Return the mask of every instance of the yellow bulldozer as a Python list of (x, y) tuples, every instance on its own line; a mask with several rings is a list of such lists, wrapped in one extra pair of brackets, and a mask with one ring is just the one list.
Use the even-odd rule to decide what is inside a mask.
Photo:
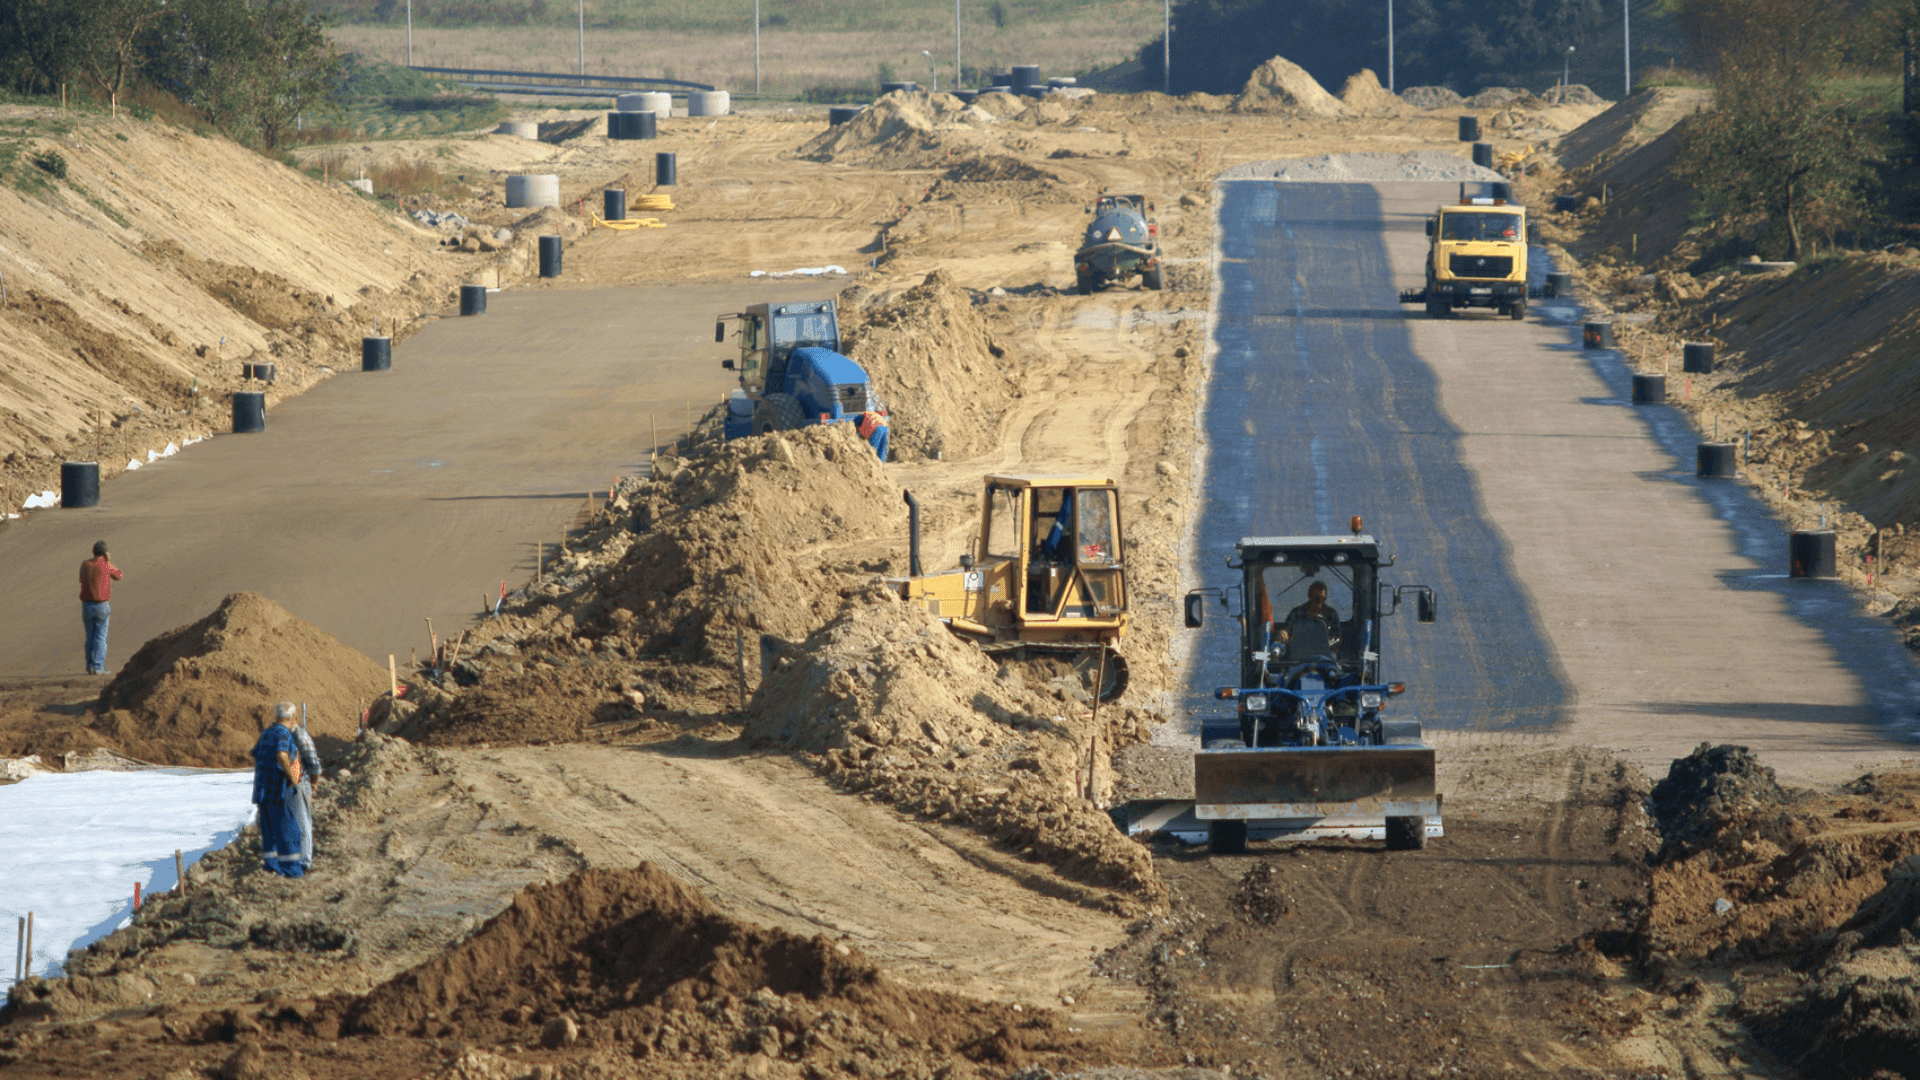
[(1114, 480), (1079, 475), (990, 475), (986, 479), (978, 532), (957, 569), (926, 575), (919, 559), (919, 504), (909, 492), (910, 576), (892, 580), (906, 601), (916, 603), (997, 659), (1067, 665), (1101, 702), (1119, 698), (1128, 684), (1127, 665), (1113, 646), (1127, 630), (1128, 600), (1124, 575), (1120, 498)]

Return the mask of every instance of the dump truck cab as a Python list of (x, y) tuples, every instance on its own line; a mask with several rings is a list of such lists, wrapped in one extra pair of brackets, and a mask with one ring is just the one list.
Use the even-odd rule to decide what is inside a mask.
[(906, 601), (919, 604), (954, 630), (993, 654), (1019, 659), (1058, 658), (1092, 669), (1103, 701), (1119, 696), (1126, 684), (1126, 666), (1112, 647), (1126, 632), (1129, 618), (1119, 491), (1113, 479), (1081, 475), (994, 475), (986, 476), (978, 531), (957, 569), (927, 574), (920, 571), (917, 505), (909, 495), (911, 576), (892, 582)]
[(1464, 195), (1458, 205), (1442, 206), (1426, 225), (1430, 241), (1423, 298), (1428, 316), (1445, 317), (1458, 308), (1487, 307), (1517, 320), (1524, 318), (1528, 296), (1528, 256), (1525, 208), (1499, 195)]
[(796, 428), (805, 424), (854, 420), (867, 410), (884, 411), (874, 394), (870, 378), (861, 366), (842, 354), (834, 300), (752, 305), (740, 312), (723, 315), (716, 321), (716, 343), (726, 342), (728, 319), (738, 322), (739, 356), (721, 361), (724, 368), (737, 371), (740, 386), (729, 397), (724, 425), (725, 436), (730, 439)]

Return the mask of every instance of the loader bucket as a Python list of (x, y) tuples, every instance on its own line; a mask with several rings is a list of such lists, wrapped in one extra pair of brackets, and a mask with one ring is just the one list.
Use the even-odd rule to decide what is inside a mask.
[(1312, 818), (1349, 814), (1408, 816), (1437, 812), (1435, 750), (1424, 745), (1203, 750), (1194, 756), (1196, 816), (1203, 819)]

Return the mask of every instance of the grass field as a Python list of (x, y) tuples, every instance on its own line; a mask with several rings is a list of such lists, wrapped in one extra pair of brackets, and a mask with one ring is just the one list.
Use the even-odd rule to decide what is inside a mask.
[[(921, 50), (932, 52), (942, 88), (953, 85), (953, 8), (906, 9), (873, 3), (871, 21), (849, 25), (844, 12), (772, 26), (763, 20), (760, 48), (761, 91), (771, 97), (794, 97), (819, 86), (874, 86), (882, 76), (928, 82), (928, 61)], [(987, 5), (967, 0), (962, 9), (962, 59), (970, 85), (977, 85), (979, 71), (1004, 71), (1012, 64), (1039, 64), (1046, 74), (1076, 74), (1125, 60), (1159, 32), (1161, 7), (1152, 0), (1107, 0), (1097, 8), (1083, 0), (1051, 4), (1047, 17), (1007, 14), (996, 27)], [(660, 25), (691, 24), (683, 28), (653, 30), (600, 27), (587, 26), (585, 64), (588, 74), (675, 78), (711, 84), (744, 95), (754, 91), (754, 57), (750, 5), (746, 22), (727, 29), (700, 26), (691, 15), (683, 21), (661, 12)], [(413, 33), (413, 64), (571, 73), (577, 69), (578, 32), (574, 26), (540, 22), (517, 26), (426, 27), (416, 23)], [(336, 26), (330, 33), (341, 48), (393, 63), (407, 63), (406, 29), (390, 23), (361, 23)], [(697, 11), (696, 5), (671, 0), (662, 7)], [(767, 3), (764, 13), (800, 5)]]

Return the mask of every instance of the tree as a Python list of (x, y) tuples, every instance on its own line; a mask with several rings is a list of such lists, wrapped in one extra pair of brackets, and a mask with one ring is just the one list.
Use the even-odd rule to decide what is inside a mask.
[(143, 64), (142, 38), (163, 17), (165, 9), (160, 0), (109, 0), (100, 3), (80, 4), (76, 13), (85, 19), (78, 27), (77, 64), (108, 99), (111, 109), (117, 113), (118, 98), (128, 81)]
[(251, 5), (244, 0), (173, 0), (167, 25), (149, 65), (163, 83), (234, 136), (274, 150), (284, 142), (302, 113), (331, 107), (342, 69), (340, 57), (325, 36), (325, 21), (310, 10), (304, 0), (263, 0)]
[(1788, 257), (1797, 260), (1807, 251), (1809, 228), (1837, 229), (1857, 219), (1867, 205), (1877, 153), (1844, 107), (1825, 96), (1826, 83), (1854, 40), (1852, 25), (1863, 5), (1841, 3), (1815, 12), (1792, 0), (1684, 0), (1678, 14), (1714, 75), (1715, 106), (1689, 125), (1687, 173), (1709, 207), (1730, 218), (1752, 221), (1784, 231)]

